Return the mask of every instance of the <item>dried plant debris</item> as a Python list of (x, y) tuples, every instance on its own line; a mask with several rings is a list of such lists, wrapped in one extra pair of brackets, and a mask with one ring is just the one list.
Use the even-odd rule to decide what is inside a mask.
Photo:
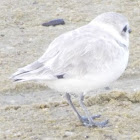
[(66, 24), (65, 23), (63, 19), (54, 19), (56, 20), (52, 20), (48, 22), (43, 23), (42, 26), (53, 26)]

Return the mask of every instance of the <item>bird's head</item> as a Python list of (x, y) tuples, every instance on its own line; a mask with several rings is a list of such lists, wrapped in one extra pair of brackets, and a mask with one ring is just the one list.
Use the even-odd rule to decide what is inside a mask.
[(111, 12), (106, 12), (108, 13), (104, 13), (96, 17), (93, 21), (94, 22), (98, 22), (112, 26), (115, 30), (116, 28), (117, 33), (118, 31), (119, 33), (124, 39), (128, 40), (129, 38), (129, 33), (131, 33), (131, 30), (129, 26), (129, 23), (126, 17), (119, 13)]

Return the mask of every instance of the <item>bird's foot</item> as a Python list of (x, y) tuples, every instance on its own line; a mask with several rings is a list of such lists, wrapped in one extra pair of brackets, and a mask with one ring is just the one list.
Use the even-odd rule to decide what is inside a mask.
[[(82, 122), (89, 123), (89, 121), (87, 117), (85, 116), (81, 116), (81, 118)], [(91, 116), (92, 121), (93, 120), (97, 118), (100, 118), (102, 116), (100, 115), (93, 115), (95, 116)]]
[(89, 119), (87, 117), (83, 116), (81, 116), (81, 119), (80, 119), (84, 126), (91, 127), (106, 127), (109, 121), (107, 120), (106, 120), (102, 122), (96, 122), (92, 121), (96, 118), (98, 118), (102, 115), (94, 115), (96, 116), (91, 116), (90, 122)]

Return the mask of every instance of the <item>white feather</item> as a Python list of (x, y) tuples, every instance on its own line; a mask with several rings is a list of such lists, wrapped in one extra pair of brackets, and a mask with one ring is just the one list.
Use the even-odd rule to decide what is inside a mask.
[[(129, 37), (128, 33), (122, 35), (121, 32), (123, 28), (126, 24), (129, 25), (127, 19), (123, 16), (119, 14), (115, 13), (106, 13), (99, 16), (92, 21), (88, 24), (75, 30), (66, 33), (61, 35), (54, 40), (50, 45), (45, 54), (41, 57), (35, 62), (25, 67), (18, 70), (12, 77), (15, 81), (18, 80), (24, 81), (29, 80), (45, 80), (48, 86), (53, 89), (57, 90), (61, 92), (76, 92), (78, 93), (83, 92), (87, 92), (107, 85), (115, 80), (120, 77), (120, 76), (124, 71), (127, 65), (128, 61), (129, 52), (128, 48), (129, 42)], [(63, 74), (63, 79), (59, 79), (56, 77)]]

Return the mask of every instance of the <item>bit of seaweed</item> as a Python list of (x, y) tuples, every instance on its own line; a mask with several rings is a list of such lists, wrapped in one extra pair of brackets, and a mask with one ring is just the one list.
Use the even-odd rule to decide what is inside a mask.
[(53, 26), (66, 24), (65, 23), (63, 19), (54, 19), (56, 20), (52, 20), (48, 22), (42, 24), (42, 26)]

